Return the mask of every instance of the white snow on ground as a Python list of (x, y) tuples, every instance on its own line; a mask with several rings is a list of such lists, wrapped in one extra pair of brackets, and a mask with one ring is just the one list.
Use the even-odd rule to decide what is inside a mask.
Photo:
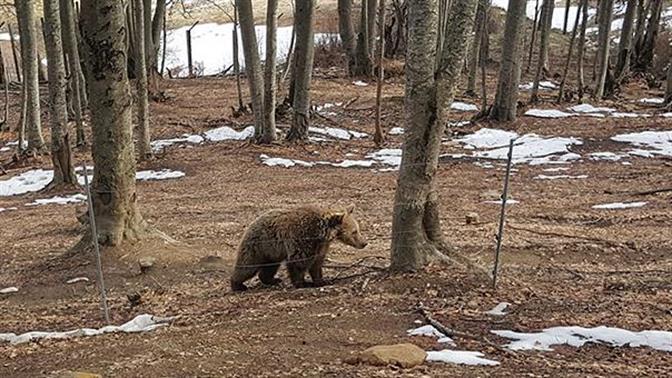
[(609, 117), (622, 118), (651, 117), (652, 114), (627, 112), (618, 112), (615, 108), (605, 107), (598, 107), (588, 104), (581, 104), (566, 108), (571, 112), (566, 112), (562, 110), (554, 109), (530, 109), (523, 114), (526, 116), (541, 118), (564, 118), (578, 116), (601, 118)]
[(175, 144), (181, 144), (185, 143), (196, 144), (200, 144), (204, 142), (204, 138), (202, 136), (198, 135), (184, 134), (181, 138), (163, 139), (152, 141), (150, 144), (153, 152), (159, 152), (165, 148)]
[(271, 157), (264, 154), (260, 155), (260, 159), (263, 164), (269, 166), (278, 166), (288, 168), (296, 166), (309, 167), (313, 167), (317, 165), (327, 165), (342, 168), (351, 168), (355, 167), (370, 168), (376, 165), (380, 165), (393, 167), (385, 170), (396, 170), (401, 162), (401, 149), (383, 149), (366, 155), (366, 160), (351, 160), (347, 159), (339, 162), (325, 161), (306, 161), (302, 160), (277, 157)]
[(308, 132), (314, 133), (331, 137), (338, 139), (345, 140), (349, 140), (352, 138), (364, 138), (368, 136), (368, 134), (356, 131), (339, 128), (331, 127), (316, 127), (310, 126)]
[(649, 117), (652, 115), (644, 113), (623, 112), (614, 112), (610, 114), (611, 117), (618, 118), (632, 118), (645, 117)]
[[(553, 90), (558, 88), (558, 86), (552, 82), (550, 81), (540, 81), (539, 84), (539, 88), (543, 90)], [(534, 84), (533, 82), (529, 82), (529, 83), (519, 85), (519, 89), (528, 91), (533, 89)]]
[[(0, 294), (6, 294), (15, 293), (19, 291), (20, 290), (16, 287), (9, 287), (1, 289), (0, 290)], [(1, 340), (2, 334), (0, 334), (0, 341)]]
[(213, 142), (216, 142), (228, 140), (245, 140), (250, 138), (254, 136), (254, 126), (249, 126), (241, 131), (237, 131), (227, 126), (221, 127), (209, 130), (204, 133), (206, 139)]
[(535, 350), (552, 351), (551, 346), (564, 344), (575, 347), (581, 347), (587, 343), (595, 343), (604, 344), (614, 347), (628, 346), (633, 347), (642, 347), (646, 346), (658, 350), (672, 352), (672, 332), (651, 330), (635, 332), (618, 328), (602, 326), (591, 328), (586, 328), (578, 326), (565, 326), (548, 328), (536, 333), (522, 333), (506, 330), (495, 330), (491, 332), (502, 337), (515, 340), (505, 346), (512, 350)]
[(405, 133), (405, 132), (404, 128), (400, 127), (394, 127), (390, 129), (388, 133), (390, 135), (401, 135)]
[(338, 163), (330, 162), (326, 162), (320, 161), (315, 163), (317, 164), (330, 165), (335, 167), (346, 168), (358, 167), (369, 168), (373, 166), (375, 162), (370, 160), (344, 160)]
[(65, 339), (77, 337), (101, 335), (107, 333), (135, 333), (152, 331), (158, 328), (166, 326), (176, 318), (173, 317), (159, 317), (146, 314), (143, 314), (120, 326), (106, 326), (100, 329), (82, 328), (65, 332), (38, 332), (40, 331), (29, 332), (19, 335), (12, 333), (0, 333), (0, 341), (9, 342), (12, 344), (17, 344), (44, 339)]
[(438, 362), (458, 364), (469, 365), (478, 365), (495, 366), (500, 364), (499, 362), (483, 358), (485, 355), (479, 352), (450, 350), (446, 349), (447, 350), (435, 351), (428, 351), (427, 354), (426, 361), (431, 362)]
[(672, 131), (645, 131), (642, 132), (617, 135), (611, 138), (613, 141), (630, 143), (639, 147), (645, 147), (648, 149), (635, 149), (628, 151), (630, 155), (635, 155), (645, 157), (653, 157), (656, 155), (672, 156)]
[(262, 164), (273, 167), (274, 166), (284, 167), (287, 168), (292, 167), (297, 165), (305, 167), (310, 167), (314, 166), (314, 163), (296, 159), (278, 158), (272, 158), (265, 154), (261, 154), (260, 157)]
[(618, 203), (613, 203), (594, 205), (591, 207), (594, 209), (622, 209), (637, 208), (645, 206), (648, 202), (630, 202), (626, 203), (622, 202), (616, 202)]
[(83, 194), (77, 194), (66, 196), (55, 196), (50, 198), (42, 199), (38, 199), (33, 202), (25, 205), (28, 206), (35, 206), (52, 204), (56, 204), (63, 205), (83, 202), (87, 200), (87, 197)]
[(546, 180), (569, 179), (585, 179), (589, 177), (586, 175), (579, 175), (575, 176), (569, 175), (539, 175), (533, 178), (535, 179)]
[[(202, 75), (212, 75), (220, 73), (233, 64), (233, 23), (224, 24), (204, 23), (196, 26), (192, 31), (192, 46), (194, 67), (203, 69)], [(170, 70), (182, 69), (177, 76), (184, 77), (188, 76), (187, 65), (187, 47), (186, 32), (192, 25), (167, 31), (166, 67)], [(289, 49), (292, 32), (292, 26), (277, 28), (277, 55), (279, 61), (284, 61)], [(265, 26), (255, 26), (260, 56), (265, 56), (265, 44), (266, 31)], [(245, 66), (242, 40), (238, 29), (239, 61), (241, 67)], [(315, 33), (315, 41), (320, 41), (329, 34)]]
[(640, 103), (650, 104), (659, 105), (664, 103), (664, 98), (655, 97), (653, 98), (644, 98), (639, 100)]
[(594, 152), (589, 155), (590, 159), (600, 161), (600, 160), (613, 161), (618, 161), (625, 157), (625, 155), (618, 154), (611, 152)]
[(168, 169), (163, 169), (159, 171), (152, 170), (138, 171), (136, 174), (136, 180), (144, 181), (155, 180), (159, 180), (174, 179), (184, 177), (186, 173), (179, 171), (175, 171)]
[(616, 111), (616, 109), (607, 107), (594, 107), (593, 105), (587, 104), (580, 104), (567, 108), (567, 109), (574, 112), (581, 113), (611, 113)]
[(451, 109), (454, 110), (462, 111), (467, 112), (471, 112), (478, 111), (478, 107), (475, 105), (462, 102), (458, 101), (454, 101), (451, 105)]
[(398, 168), (401, 163), (402, 149), (383, 149), (366, 155), (366, 158), (372, 159), (377, 162), (383, 165), (392, 166)]
[(5, 146), (6, 147), (1, 147), (0, 150), (0, 152), (6, 152), (11, 150), (11, 147)]
[(424, 336), (429, 337), (436, 338), (439, 343), (446, 343), (450, 344), (455, 345), (453, 340), (449, 337), (444, 334), (431, 325), (426, 325), (413, 329), (407, 330), (408, 336)]
[(363, 81), (359, 80), (353, 82), (353, 85), (358, 86), (365, 87), (363, 86), (368, 86), (369, 84)]
[(554, 168), (549, 168), (543, 169), (543, 171), (548, 172), (554, 172), (567, 171), (570, 169), (566, 167), (556, 167)]
[(89, 282), (89, 279), (85, 277), (76, 277), (66, 281), (67, 284), (72, 284), (80, 282)]
[(51, 181), (53, 177), (53, 171), (49, 170), (35, 169), (23, 173), (5, 180), (0, 180), (0, 196), (10, 196), (24, 194), (30, 192), (35, 192), (40, 190), (47, 186)]
[(576, 116), (576, 114), (569, 113), (554, 109), (528, 109), (523, 115), (532, 117), (541, 118), (565, 118), (569, 117)]
[(490, 310), (485, 312), (485, 314), (496, 316), (503, 316), (507, 314), (507, 312), (503, 312), (510, 306), (510, 303), (506, 302), (502, 302), (500, 303)]
[(469, 149), (477, 148), (481, 149), (486, 148), (490, 148), (506, 146), (510, 143), (510, 140), (518, 137), (517, 133), (498, 129), (482, 128), (474, 133), (455, 140), (460, 143), (465, 144), (464, 148)]
[(0, 208), (0, 213), (8, 211), (13, 211), (18, 209), (15, 207), (11, 207), (9, 208)]
[[(502, 201), (501, 199), (499, 200), (494, 200), (484, 201), (484, 203), (497, 204), (501, 206), (502, 205)], [(520, 202), (516, 200), (509, 198), (506, 203), (508, 205), (518, 204)]]

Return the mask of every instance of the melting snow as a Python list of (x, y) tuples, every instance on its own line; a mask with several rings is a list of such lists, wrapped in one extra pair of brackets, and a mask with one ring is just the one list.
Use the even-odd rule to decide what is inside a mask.
[(28, 206), (35, 206), (52, 204), (67, 205), (65, 204), (78, 203), (83, 202), (87, 200), (86, 196), (78, 193), (73, 195), (65, 196), (55, 196), (50, 198), (42, 199), (38, 199), (33, 202), (25, 205)]
[(353, 82), (353, 85), (358, 86), (368, 86), (369, 84), (360, 80), (358, 80)]
[(483, 358), (484, 354), (472, 351), (465, 351), (449, 350), (436, 351), (428, 351), (427, 354), (426, 361), (431, 362), (439, 362), (468, 365), (479, 365), (494, 366), (499, 365), (499, 362)]
[(200, 144), (204, 142), (204, 138), (202, 136), (198, 135), (183, 134), (182, 138), (165, 139), (152, 141), (150, 144), (153, 152), (159, 152), (165, 148), (172, 145), (177, 144), (185, 143), (196, 144)]
[(618, 154), (611, 152), (594, 152), (589, 155), (591, 160), (596, 160), (617, 161), (626, 156)]
[(313, 133), (330, 136), (337, 139), (348, 140), (352, 138), (364, 138), (368, 136), (368, 134), (356, 131), (339, 128), (329, 127), (314, 127), (310, 126), (308, 131)]
[[(539, 88), (543, 90), (553, 90), (558, 88), (558, 86), (557, 85), (550, 81), (540, 81), (539, 84)], [(519, 85), (519, 89), (524, 90), (532, 90), (534, 86), (534, 82), (530, 82), (528, 83)]]
[(465, 144), (464, 148), (490, 148), (506, 146), (509, 144), (511, 139), (516, 139), (519, 135), (516, 133), (497, 129), (483, 128), (473, 133), (454, 141)]
[(615, 347), (620, 347), (624, 346), (637, 347), (647, 346), (657, 350), (672, 352), (672, 332), (662, 331), (650, 331), (634, 332), (618, 328), (602, 326), (591, 328), (574, 326), (548, 328), (536, 333), (522, 333), (506, 330), (499, 330), (491, 331), (496, 335), (513, 340), (515, 340), (505, 346), (512, 350), (536, 350), (551, 351), (551, 346), (564, 344), (576, 347), (580, 347), (587, 343), (596, 343), (605, 344)]
[[(499, 200), (495, 200), (483, 201), (486, 203), (497, 204), (501, 206), (502, 205), (502, 201), (501, 199)], [(509, 205), (518, 204), (519, 202), (518, 200), (512, 199), (508, 198), (510, 199), (507, 199), (506, 204)]]
[(659, 105), (664, 103), (664, 98), (654, 97), (656, 98), (644, 98), (639, 100), (639, 102), (647, 104), (652, 104)]
[(366, 155), (366, 158), (373, 159), (381, 164), (390, 166), (399, 167), (401, 162), (402, 149), (382, 149), (380, 150)]
[(486, 314), (496, 316), (503, 316), (507, 314), (507, 312), (503, 312), (510, 306), (510, 303), (506, 302), (501, 302), (492, 309), (490, 310), (485, 312)]
[(595, 107), (589, 104), (580, 104), (568, 108), (568, 110), (579, 113), (611, 113), (616, 111), (616, 109), (607, 107)]
[(388, 133), (390, 135), (399, 135), (404, 134), (405, 131), (404, 128), (400, 127), (394, 127), (390, 129)]
[[(17, 292), (20, 290), (16, 287), (8, 287), (6, 288), (0, 289), (0, 294), (8, 294)], [(2, 340), (2, 335), (4, 334), (0, 334), (0, 340)]]
[(618, 202), (616, 203), (610, 203), (606, 204), (594, 205), (591, 207), (594, 209), (620, 209), (637, 208), (645, 206), (648, 202), (632, 202), (626, 203), (622, 202)]
[(408, 336), (424, 336), (428, 337), (437, 338), (439, 343), (448, 343), (454, 345), (454, 343), (452, 339), (436, 329), (433, 325), (425, 325), (414, 329), (407, 330)]
[(546, 180), (567, 179), (584, 179), (589, 177), (586, 175), (570, 176), (572, 175), (539, 175), (533, 178), (536, 179)]
[(541, 118), (564, 118), (568, 117), (575, 116), (575, 114), (569, 113), (554, 109), (530, 109), (523, 114), (526, 116)]
[(18, 209), (15, 207), (12, 207), (8, 208), (0, 208), (0, 213), (7, 211), (11, 211), (16, 210)]
[(625, 142), (633, 144), (640, 147), (647, 147), (650, 148), (646, 150), (640, 149), (635, 149), (628, 151), (632, 155), (636, 155), (646, 157), (652, 157), (656, 155), (672, 156), (672, 131), (645, 131), (643, 132), (617, 135), (611, 138), (613, 140), (619, 142)]
[(106, 326), (100, 329), (82, 328), (65, 332), (29, 332), (19, 335), (12, 333), (0, 333), (0, 341), (10, 342), (12, 344), (17, 344), (44, 339), (66, 339), (76, 337), (101, 335), (107, 333), (135, 333), (152, 331), (158, 328), (168, 325), (175, 317), (158, 317), (146, 314), (143, 314), (136, 317), (132, 320), (120, 326)]
[(80, 282), (89, 282), (89, 279), (85, 277), (77, 277), (66, 281), (67, 284), (72, 284)]
[(310, 167), (314, 166), (314, 163), (301, 160), (290, 159), (284, 158), (272, 158), (265, 154), (261, 154), (260, 157), (262, 163), (268, 166), (278, 166), (288, 168), (297, 165), (305, 167)]
[(168, 169), (163, 169), (159, 171), (150, 170), (144, 171), (140, 171), (136, 173), (136, 179), (142, 181), (155, 180), (159, 180), (174, 179), (184, 177), (186, 173), (179, 171), (175, 171)]
[(30, 192), (36, 192), (46, 187), (51, 181), (53, 177), (53, 171), (49, 170), (36, 169), (24, 172), (19, 175), (8, 178), (10, 179), (0, 181), (0, 196), (10, 196), (24, 194)]
[(462, 102), (458, 101), (454, 101), (451, 105), (451, 109), (454, 110), (469, 112), (478, 111), (478, 107), (475, 105)]
[(228, 140), (245, 140), (250, 138), (254, 136), (254, 126), (249, 126), (241, 131), (237, 131), (227, 126), (216, 128), (205, 132), (205, 138), (210, 141), (215, 142), (223, 141)]

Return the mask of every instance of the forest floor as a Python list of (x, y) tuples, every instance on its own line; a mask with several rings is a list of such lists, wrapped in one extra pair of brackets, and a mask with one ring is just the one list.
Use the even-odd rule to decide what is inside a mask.
[[(302, 146), (286, 145), (256, 146), (243, 141), (173, 145), (138, 169), (169, 168), (187, 173), (180, 179), (138, 183), (138, 205), (148, 223), (177, 241), (150, 240), (105, 252), (103, 261), (113, 324), (121, 324), (138, 315), (179, 316), (170, 326), (142, 334), (118, 334), (12, 345), (0, 342), (0, 377), (35, 377), (71, 370), (132, 377), (183, 376), (271, 377), (286, 376), (356, 377), (497, 376), (672, 376), (672, 354), (650, 348), (588, 344), (579, 348), (559, 344), (550, 351), (505, 352), (481, 341), (456, 337), (457, 349), (482, 352), (500, 366), (471, 366), (430, 363), (411, 369), (346, 364), (345, 360), (372, 345), (411, 342), (428, 349), (442, 349), (434, 338), (407, 336), (406, 331), (417, 326), (419, 302), (444, 324), (503, 345), (509, 341), (491, 334), (491, 330), (537, 331), (552, 326), (610, 326), (633, 330), (671, 330), (672, 311), (672, 192), (639, 195), (634, 192), (669, 188), (672, 159), (628, 156), (619, 161), (591, 160), (590, 153), (608, 151), (625, 154), (629, 146), (609, 139), (619, 133), (672, 129), (672, 119), (660, 117), (617, 118), (575, 117), (549, 120), (522, 116), (512, 124), (475, 123), (451, 128), (441, 153), (456, 154), (470, 152), (451, 140), (486, 127), (539, 135), (581, 138), (583, 144), (569, 147), (583, 158), (564, 165), (516, 164), (511, 181), (511, 196), (519, 202), (508, 207), (499, 288), (461, 268), (432, 265), (420, 273), (392, 276), (371, 267), (388, 265), (396, 173), (368, 168), (341, 168), (323, 165), (284, 168), (262, 165), (260, 154), (308, 161), (358, 159), (378, 150), (372, 143), (375, 85), (356, 86), (338, 70), (319, 70), (314, 79), (313, 104), (344, 103), (313, 119), (315, 126), (343, 128), (368, 133), (368, 138), (316, 142)], [(24, 206), (45, 193), (0, 198), (0, 208), (18, 208), (0, 213), (0, 287), (18, 286), (19, 292), (0, 296), (0, 333), (102, 327), (92, 255), (68, 253), (84, 232), (76, 217), (84, 211), (84, 204)], [(354, 203), (369, 246), (361, 251), (336, 244), (329, 256), (327, 277), (338, 278), (333, 285), (318, 289), (291, 289), (284, 271), (282, 288), (254, 287), (244, 294), (231, 294), (228, 282), (239, 240), (246, 226), (263, 210), (309, 203), (332, 206)], [(485, 200), (496, 200), (503, 183), (503, 162), (464, 157), (440, 159), (438, 180), (444, 236), (464, 255), (491, 269), (500, 207)], [(165, 81), (167, 102), (152, 104), (153, 139), (172, 138), (225, 126), (239, 130), (250, 123), (250, 116), (234, 119), (231, 112), (236, 96), (232, 78)], [(403, 127), (403, 78), (391, 78), (385, 90), (384, 127)], [(655, 112), (638, 101), (661, 93), (634, 81), (616, 102), (592, 103), (631, 112)], [(49, 157), (40, 157), (8, 170), (0, 181), (34, 168), (50, 169)], [(644, 207), (610, 210), (594, 209), (593, 204), (645, 201)], [(496, 318), (483, 313), (502, 301), (512, 303), (506, 316)], [(143, 256), (154, 256), (158, 261), (150, 272), (141, 275), (136, 262)], [(556, 105), (550, 101), (554, 91), (548, 91), (539, 107), (562, 109), (573, 104)], [(400, 148), (403, 135), (389, 135), (387, 148)], [(544, 180), (537, 176), (560, 174), (587, 178)], [(453, 112), (453, 120), (468, 120), (474, 113)], [(480, 220), (474, 224), (465, 223), (467, 213), (478, 213)], [(91, 281), (66, 285), (67, 279), (84, 276)], [(131, 304), (126, 295), (140, 293), (140, 304)], [(0, 147), (13, 138), (13, 134), (0, 134)], [(18, 94), (13, 94), (12, 114), (18, 114)], [(78, 151), (77, 164), (90, 158)], [(6, 161), (12, 152), (0, 152), (0, 160)], [(288, 119), (280, 119), (280, 130), (286, 130)], [(545, 170), (559, 167), (569, 170), (553, 173)], [(478, 103), (477, 99), (459, 98), (464, 102)], [(488, 86), (494, 88), (492, 69)]]

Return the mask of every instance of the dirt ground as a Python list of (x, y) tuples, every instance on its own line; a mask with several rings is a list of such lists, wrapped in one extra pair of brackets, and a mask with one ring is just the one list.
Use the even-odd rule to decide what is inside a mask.
[[(388, 264), (396, 173), (322, 166), (285, 168), (261, 165), (259, 154), (308, 160), (340, 160), (348, 153), (355, 159), (376, 150), (370, 138), (294, 146), (282, 143), (261, 147), (242, 142), (207, 143), (199, 146), (174, 146), (138, 168), (173, 168), (187, 173), (183, 179), (138, 183), (140, 210), (149, 223), (176, 241), (151, 239), (103, 253), (113, 324), (121, 324), (142, 313), (180, 317), (168, 327), (144, 334), (116, 334), (67, 340), (50, 340), (18, 345), (0, 344), (0, 377), (49, 376), (68, 369), (124, 377), (275, 377), (279, 376), (360, 377), (533, 376), (594, 377), (598, 376), (672, 376), (672, 354), (645, 348), (613, 347), (591, 344), (578, 348), (557, 345), (552, 352), (505, 352), (482, 341), (455, 337), (459, 349), (479, 351), (502, 364), (491, 368), (429, 363), (412, 369), (350, 365), (343, 361), (365, 348), (379, 344), (413, 342), (428, 350), (440, 348), (434, 339), (405, 336), (419, 316), (416, 309), (420, 302), (446, 325), (505, 345), (491, 330), (535, 331), (558, 325), (611, 326), (634, 330), (672, 330), (672, 263), (671, 192), (637, 196), (634, 192), (669, 187), (672, 161), (661, 158), (628, 158), (632, 165), (584, 159), (568, 166), (570, 175), (589, 175), (584, 180), (536, 180), (546, 166), (517, 165), (512, 177), (511, 196), (521, 202), (508, 208), (500, 285), (495, 291), (488, 282), (461, 268), (436, 264), (419, 273), (391, 276), (379, 268)], [(44, 193), (0, 198), (0, 207), (19, 209), (0, 213), (0, 287), (19, 286), (19, 293), (0, 296), (0, 333), (102, 326), (92, 255), (69, 253), (84, 232), (76, 217), (84, 211), (84, 205), (23, 206)], [(326, 274), (335, 283), (320, 289), (291, 289), (284, 271), (282, 288), (264, 288), (254, 282), (249, 293), (231, 294), (228, 283), (237, 245), (246, 225), (264, 210), (307, 203), (330, 205), (354, 204), (369, 246), (361, 252), (338, 244), (333, 249)], [(503, 168), (485, 169), (470, 159), (442, 159), (438, 179), (444, 234), (455, 248), (486, 267), (491, 267), (500, 207), (483, 201), (502, 188)], [(250, 118), (232, 118), (231, 108), (235, 103), (235, 82), (227, 77), (164, 81), (168, 101), (152, 105), (153, 139), (173, 137), (226, 125), (236, 128), (249, 124)], [(480, 123), (450, 129), (449, 138), (488, 127), (547, 135), (581, 137), (585, 143), (572, 150), (584, 156), (595, 151), (625, 151), (627, 147), (608, 138), (624, 131), (671, 130), (672, 120), (663, 118), (572, 118), (553, 121), (522, 117), (516, 123), (500, 125)], [(312, 119), (318, 126), (335, 126), (372, 133), (375, 86), (358, 87), (332, 71), (316, 71), (312, 103), (353, 102), (346, 109), (335, 107), (336, 115)], [(403, 126), (403, 78), (391, 78), (386, 86), (383, 117), (386, 128)], [(601, 103), (627, 110), (646, 111), (636, 100), (661, 94), (635, 80), (618, 101)], [(647, 200), (646, 207), (612, 211), (591, 209), (593, 204)], [(4, 178), (34, 167), (50, 168), (49, 157), (41, 157), (9, 170)], [(502, 301), (512, 303), (509, 315), (499, 318), (482, 313)], [(157, 264), (148, 274), (140, 274), (136, 261), (143, 256), (156, 256)], [(390, 135), (387, 148), (399, 148), (403, 137)], [(92, 282), (67, 285), (68, 278), (87, 276)], [(480, 216), (479, 223), (466, 225), (465, 215), (474, 212)], [(444, 153), (465, 152), (453, 143), (444, 144)], [(142, 299), (133, 307), (126, 295), (137, 293)], [(13, 93), (12, 116), (18, 113), (18, 93)], [(496, 67), (490, 67), (489, 88), (493, 89)], [(454, 120), (468, 119), (472, 113), (453, 113)], [(555, 107), (548, 92), (541, 107)], [(2, 143), (13, 140), (13, 133), (0, 134)], [(76, 153), (77, 164), (89, 158), (83, 152)], [(286, 129), (288, 120), (282, 119), (279, 128)], [(9, 153), (0, 153), (1, 162), (9, 158)]]

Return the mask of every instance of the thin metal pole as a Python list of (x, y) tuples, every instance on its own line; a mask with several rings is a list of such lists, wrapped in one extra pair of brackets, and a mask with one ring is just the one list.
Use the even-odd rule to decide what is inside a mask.
[(508, 188), (510, 173), (512, 162), (512, 155), (515, 139), (511, 139), (510, 141), (507, 160), (507, 164), (503, 192), (501, 198), (502, 202), (500, 216), (500, 220), (498, 232), (495, 258), (495, 262), (493, 270), (493, 288), (496, 288), (497, 281), (500, 261), (500, 253), (503, 236), (506, 210), (505, 212), (508, 195)]
[(102, 268), (101, 257), (98, 240), (93, 204), (88, 178), (88, 171), (85, 163), (83, 163), (83, 169), (85, 186), (87, 198), (89, 217), (92, 235), (92, 241), (94, 248), (96, 260), (96, 264), (99, 286), (101, 294), (101, 304), (104, 314), (105, 321), (109, 324), (110, 321), (106, 295), (106, 291), (104, 281)]

